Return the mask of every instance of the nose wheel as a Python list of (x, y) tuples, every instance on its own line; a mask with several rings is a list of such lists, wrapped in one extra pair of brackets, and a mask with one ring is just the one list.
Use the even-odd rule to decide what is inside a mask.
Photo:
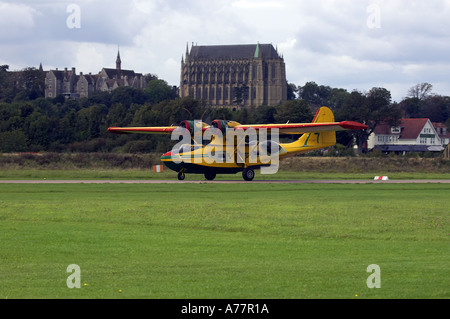
[(178, 180), (184, 180), (185, 178), (185, 173), (183, 172), (179, 172), (177, 176), (178, 178)]

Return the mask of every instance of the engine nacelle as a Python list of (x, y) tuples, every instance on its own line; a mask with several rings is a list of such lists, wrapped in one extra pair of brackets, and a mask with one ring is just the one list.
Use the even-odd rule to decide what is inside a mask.
[(235, 121), (221, 120), (219, 120), (217, 119), (212, 122), (211, 126), (221, 131), (223, 135), (224, 134), (225, 134), (227, 129), (232, 128), (241, 124)]
[(211, 125), (213, 127), (219, 130), (224, 134), (226, 133), (226, 129), (228, 128), (228, 124), (227, 121), (223, 120), (214, 120)]
[(194, 133), (194, 130), (195, 126), (194, 121), (185, 120), (181, 122), (179, 126), (188, 130), (191, 135), (195, 134)]
[(185, 120), (179, 124), (179, 127), (187, 129), (191, 136), (193, 136), (195, 132), (195, 130), (199, 130), (200, 132), (204, 129), (203, 128), (208, 126), (207, 124), (201, 121)]

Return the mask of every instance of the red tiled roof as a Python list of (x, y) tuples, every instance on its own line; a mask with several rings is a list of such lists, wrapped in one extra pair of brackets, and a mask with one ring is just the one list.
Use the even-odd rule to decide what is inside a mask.
[[(438, 131), (437, 128), (438, 128), (442, 129), (438, 132), (438, 134), (441, 138), (450, 138), (450, 132), (445, 124), (441, 123), (437, 123), (433, 122), (432, 124), (434, 128)], [(440, 131), (441, 133), (443, 128), (446, 128), (446, 134), (440, 134), (439, 135)]]
[[(401, 122), (399, 126), (401, 128), (400, 139), (416, 139), (419, 135), (428, 120), (427, 118), (421, 118), (417, 119), (401, 119)], [(374, 131), (376, 135), (393, 135), (391, 131), (391, 126), (388, 124), (379, 124)]]

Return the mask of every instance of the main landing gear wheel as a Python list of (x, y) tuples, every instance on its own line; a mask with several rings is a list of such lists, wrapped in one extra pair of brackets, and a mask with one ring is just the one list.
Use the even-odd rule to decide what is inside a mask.
[(216, 173), (206, 172), (208, 173), (204, 173), (204, 175), (207, 181), (208, 180), (214, 180), (216, 176)]
[(255, 175), (254, 170), (251, 168), (245, 168), (242, 173), (243, 179), (246, 181), (252, 181), (254, 179)]
[(185, 179), (185, 175), (184, 172), (179, 172), (178, 175), (178, 180), (184, 180)]

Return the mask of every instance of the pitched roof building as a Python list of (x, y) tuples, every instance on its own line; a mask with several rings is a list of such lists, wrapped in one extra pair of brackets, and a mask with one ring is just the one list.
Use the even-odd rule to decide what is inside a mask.
[(208, 104), (214, 106), (245, 106), (278, 105), (287, 99), (287, 84), (284, 59), (278, 53), (272, 44), (263, 44), (240, 45), (192, 46), (190, 50), (186, 46), (186, 53), (181, 62), (180, 91), (180, 97), (191, 96), (196, 99), (203, 100)]
[(433, 122), (432, 124), (441, 140), (441, 142), (444, 147), (448, 145), (450, 142), (450, 132), (445, 124), (441, 123), (435, 123)]
[(45, 84), (45, 97), (53, 98), (61, 94), (67, 95), (74, 94), (78, 78), (76, 75), (76, 70), (77, 69), (73, 68), (69, 71), (66, 67), (64, 70), (51, 70), (46, 73)]
[(89, 97), (89, 96), (92, 92), (96, 91), (96, 84), (98, 77), (98, 75), (93, 75), (89, 73), (90, 74), (84, 75), (84, 74), (80, 72), (76, 86), (76, 92), (79, 96), (80, 97)]
[(97, 74), (93, 76), (90, 72), (87, 76), (80, 72), (80, 75), (76, 75), (76, 68), (69, 70), (67, 68), (63, 71), (55, 70), (51, 70), (47, 72), (45, 82), (46, 87), (45, 92), (45, 97), (53, 98), (61, 94), (67, 97), (88, 97), (92, 92), (99, 91), (106, 91), (110, 92), (119, 87), (126, 86), (137, 88), (145, 88), (147, 85), (145, 77), (142, 73), (136, 73), (132, 70), (122, 70), (121, 63), (120, 52), (118, 51), (116, 62), (116, 68), (104, 68)]
[(417, 119), (401, 119), (400, 125), (393, 127), (386, 123), (378, 125), (369, 137), (368, 144), (368, 149), (378, 149), (384, 152), (414, 152), (437, 151), (442, 151), (443, 149), (441, 138), (437, 133), (435, 128), (428, 118), (419, 118)]

